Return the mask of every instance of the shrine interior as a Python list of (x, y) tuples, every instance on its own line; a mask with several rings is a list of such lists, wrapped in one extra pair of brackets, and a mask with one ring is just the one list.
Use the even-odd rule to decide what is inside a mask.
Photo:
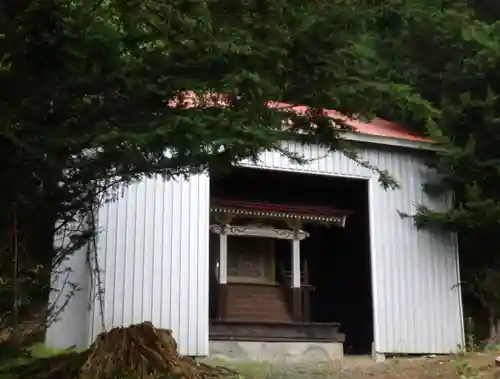
[[(326, 206), (351, 211), (344, 228), (314, 224), (306, 224), (302, 228), (311, 235), (301, 242), (301, 256), (307, 259), (310, 283), (315, 288), (311, 293), (310, 312), (311, 322), (341, 322), (341, 331), (347, 336), (344, 345), (344, 354), (367, 354), (371, 352), (373, 339), (373, 322), (370, 259), (370, 246), (368, 204), (368, 180), (350, 179), (308, 174), (300, 174), (283, 171), (275, 171), (251, 168), (236, 168), (223, 174), (211, 173), (211, 198), (277, 204), (312, 206)], [(276, 263), (285, 265), (290, 264), (291, 249), (289, 240), (277, 240), (275, 245)]]

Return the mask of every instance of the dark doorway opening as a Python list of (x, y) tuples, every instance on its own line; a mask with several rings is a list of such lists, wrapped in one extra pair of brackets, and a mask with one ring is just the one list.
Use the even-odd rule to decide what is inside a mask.
[[(229, 173), (219, 175), (211, 173), (211, 198), (296, 205), (330, 206), (354, 212), (347, 218), (346, 228), (307, 225), (303, 228), (311, 235), (301, 243), (301, 257), (308, 263), (310, 282), (315, 288), (311, 295), (311, 322), (341, 322), (341, 329), (346, 335), (344, 350), (346, 354), (366, 354), (371, 352), (373, 339), (373, 319), (371, 281), (368, 197), (368, 180), (351, 179), (320, 175), (304, 174), (248, 168), (236, 168)], [(278, 260), (286, 263), (288, 246), (284, 240), (277, 247)]]

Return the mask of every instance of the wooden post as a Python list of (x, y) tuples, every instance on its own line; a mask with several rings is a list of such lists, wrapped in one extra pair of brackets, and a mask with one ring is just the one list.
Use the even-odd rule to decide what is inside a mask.
[(225, 226), (222, 226), (220, 235), (219, 236), (220, 240), (219, 269), (219, 284), (227, 284), (227, 237), (226, 230)]
[(226, 319), (227, 303), (227, 241), (226, 226), (222, 225), (220, 234), (219, 257), (219, 284), (218, 307), (218, 315), (219, 319)]
[(298, 234), (298, 229), (297, 226), (294, 230), (295, 237), (292, 241), (292, 285), (293, 307), (293, 320), (296, 322), (302, 322), (302, 308), (301, 283), (301, 278), (300, 255), (300, 240)]
[(301, 277), (300, 256), (300, 242), (301, 241), (296, 238), (292, 241), (292, 287), (299, 287), (300, 289), (301, 280), (300, 275)]

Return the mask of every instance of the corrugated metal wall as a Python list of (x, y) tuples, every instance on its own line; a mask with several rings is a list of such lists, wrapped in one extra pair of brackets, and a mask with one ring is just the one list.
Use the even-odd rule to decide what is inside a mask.
[[(459, 280), (457, 250), (454, 236), (421, 231), (417, 231), (411, 219), (402, 219), (398, 212), (414, 213), (417, 204), (426, 204), (438, 209), (446, 209), (450, 199), (430, 199), (422, 192), (422, 184), (426, 182), (430, 173), (421, 160), (409, 151), (402, 152), (392, 149), (378, 150), (373, 149), (361, 151), (363, 159), (382, 169), (387, 169), (397, 180), (402, 188), (398, 190), (384, 190), (370, 171), (339, 153), (332, 154), (317, 146), (302, 147), (295, 144), (289, 144), (291, 151), (303, 150), (304, 156), (312, 161), (304, 166), (291, 164), (288, 159), (271, 152), (264, 154), (258, 167), (271, 169), (369, 179), (373, 299), (374, 303), (375, 351), (382, 353), (447, 353), (457, 350), (459, 345), (463, 344), (463, 329), (461, 295), (458, 286)], [(244, 166), (255, 167), (251, 162)]]
[[(165, 181), (161, 178), (149, 179), (125, 189), (119, 201), (108, 204), (100, 210), (99, 218), (102, 231), (98, 240), (99, 265), (104, 271), (102, 278), (105, 290), (103, 318), (97, 298), (89, 316), (88, 344), (103, 328), (103, 320), (106, 328), (148, 320), (160, 327), (172, 329), (178, 341), (181, 354), (204, 355), (208, 354), (208, 241), (209, 219), (209, 180), (205, 175), (185, 180)], [(422, 162), (409, 152), (373, 149), (363, 151), (363, 157), (372, 164), (389, 171), (400, 183), (402, 189), (385, 191), (379, 185), (371, 172), (339, 153), (330, 153), (317, 146), (302, 147), (290, 143), (290, 150), (301, 151), (313, 161), (303, 166), (293, 165), (285, 158), (276, 153), (263, 154), (259, 167), (269, 169), (360, 178), (370, 180), (370, 216), (376, 351), (382, 353), (447, 353), (456, 350), (458, 345), (463, 343), (463, 331), (460, 292), (456, 285), (459, 281), (455, 240), (450, 236), (417, 231), (410, 219), (402, 219), (397, 211), (412, 213), (417, 204), (427, 204), (441, 209), (447, 205), (446, 199), (432, 201), (423, 194), (421, 187), (428, 171)], [(74, 310), (63, 315), (62, 321), (53, 326), (52, 336), (59, 334), (56, 347), (64, 347), (65, 330), (82, 327), (80, 318), (73, 318)], [(79, 294), (84, 300), (89, 298), (89, 291)], [(77, 301), (78, 307), (84, 315), (87, 310)], [(247, 162), (245, 166), (256, 166)]]
[[(49, 303), (56, 312), (61, 310), (65, 311), (49, 327), (46, 334), (46, 343), (51, 347), (57, 349), (63, 349), (74, 346), (78, 348), (87, 348), (89, 314), (90, 300), (90, 268), (87, 258), (87, 247), (85, 246), (70, 256), (57, 267), (52, 274), (51, 281), (51, 288), (54, 290), (50, 292)], [(68, 246), (70, 242), (69, 238), (72, 229), (77, 227), (70, 224), (66, 228), (62, 228), (55, 237), (54, 245), (57, 248)]]
[(209, 181), (207, 176), (195, 176), (187, 180), (181, 178), (165, 181), (160, 177), (149, 179), (124, 189), (119, 200), (105, 205), (99, 213), (99, 224), (102, 231), (99, 236), (98, 247), (99, 267), (103, 270), (102, 281), (105, 291), (103, 298), (104, 312), (100, 312), (100, 300), (96, 297), (95, 306), (91, 311), (90, 342), (103, 330), (103, 321), (107, 330), (113, 327), (151, 320), (156, 327), (172, 329), (181, 353), (187, 355), (206, 355), (208, 351), (208, 244), (209, 222)]

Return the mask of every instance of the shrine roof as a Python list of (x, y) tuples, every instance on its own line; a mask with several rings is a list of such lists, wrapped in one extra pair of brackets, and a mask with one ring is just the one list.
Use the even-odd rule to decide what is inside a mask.
[[(342, 137), (346, 139), (351, 139), (356, 141), (412, 148), (433, 150), (437, 148), (437, 141), (428, 137), (414, 133), (407, 128), (394, 122), (377, 117), (369, 121), (354, 115), (348, 116), (336, 110), (323, 108), (322, 110), (323, 114), (335, 121), (341, 121), (352, 129), (351, 133), (344, 131)], [(167, 104), (171, 107), (178, 107), (186, 109), (207, 106), (226, 107), (230, 106), (230, 102), (224, 94), (216, 93), (210, 93), (200, 96), (193, 91), (184, 91), (176, 97), (170, 100)], [(311, 108), (307, 105), (291, 104), (278, 101), (270, 101), (266, 103), (267, 108), (289, 111), (298, 114), (306, 114)]]
[[(364, 121), (360, 119), (350, 118), (335, 110), (329, 109), (323, 109), (323, 112), (329, 117), (333, 119), (344, 120), (342, 121), (353, 129), (353, 131), (359, 134), (370, 135), (380, 137), (385, 137), (393, 139), (432, 144), (436, 142), (432, 139), (424, 136), (413, 133), (404, 127), (396, 123), (377, 117), (370, 121)], [(270, 108), (283, 109), (290, 109), (296, 113), (303, 114), (307, 112), (310, 108), (302, 105), (295, 105), (279, 102), (271, 102), (269, 105)]]
[(212, 213), (223, 213), (235, 215), (280, 219), (293, 219), (314, 222), (324, 222), (333, 224), (341, 227), (345, 226), (345, 222), (348, 215), (352, 214), (352, 212), (325, 206), (296, 205), (269, 203), (252, 202), (233, 200), (225, 200), (213, 199), (210, 208)]

